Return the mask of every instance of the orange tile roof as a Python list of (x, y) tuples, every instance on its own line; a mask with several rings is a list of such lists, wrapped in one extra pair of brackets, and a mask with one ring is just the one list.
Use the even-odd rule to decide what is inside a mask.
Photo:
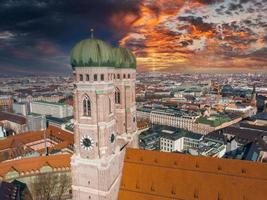
[[(11, 136), (3, 140), (0, 140), (0, 162), (4, 160), (6, 160), (18, 157), (20, 152), (21, 152), (21, 156), (24, 155), (23, 151), (17, 151), (20, 149), (18, 148), (26, 150), (24, 152), (31, 152), (31, 148), (29, 148), (28, 144), (36, 141), (43, 140), (44, 138), (44, 131), (35, 131), (33, 132), (27, 132)], [(58, 144), (54, 145), (54, 149), (58, 149), (65, 148), (74, 143), (74, 136), (73, 134), (56, 127), (52, 126), (49, 126), (46, 131), (46, 137), (56, 141)], [(42, 149), (38, 151), (39, 153), (43, 153), (45, 149)], [(32, 152), (34, 151), (33, 149)]]
[[(15, 141), (19, 141), (25, 144), (43, 139), (44, 137), (44, 131), (35, 131), (31, 132), (27, 132), (23, 133), (8, 137), (7, 139), (1, 140), (0, 141), (0, 150), (2, 150), (7, 149), (12, 147), (12, 143)], [(47, 137), (50, 136), (54, 136), (61, 140), (62, 141), (69, 141), (70, 143), (74, 143), (74, 138), (73, 134), (56, 127), (52, 126), (49, 126), (46, 131)]]
[(172, 199), (187, 200), (191, 199), (206, 200), (213, 200), (217, 199), (224, 200), (234, 200), (238, 199), (257, 200), (263, 200), (267, 199), (267, 165), (265, 164), (246, 161), (220, 159), (207, 157), (193, 156), (181, 154), (157, 152), (158, 151), (149, 151), (133, 149), (127, 149), (124, 164), (123, 173), (119, 195), (119, 199), (124, 200), (163, 200)]
[(69, 154), (57, 154), (59, 155), (55, 155), (36, 157), (26, 158), (18, 160), (14, 160), (0, 163), (0, 176), (4, 177), (6, 173), (7, 173), (13, 169), (20, 173), (23, 172), (29, 172), (38, 170), (43, 166), (48, 165), (52, 167), (53, 168), (64, 168), (69, 167), (70, 169), (70, 159), (71, 155)]

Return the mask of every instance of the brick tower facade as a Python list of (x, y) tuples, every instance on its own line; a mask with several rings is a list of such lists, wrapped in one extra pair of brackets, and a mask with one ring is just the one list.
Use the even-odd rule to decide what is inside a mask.
[(124, 147), (128, 145), (133, 147), (137, 147), (136, 111), (135, 102), (135, 58), (128, 50), (120, 48), (114, 48), (100, 40), (92, 39), (86, 39), (77, 44), (73, 49), (71, 55), (71, 63), (73, 68), (75, 81), (74, 102), (74, 116), (75, 152), (72, 158), (71, 164), (72, 168), (73, 200), (80, 200), (90, 199), (95, 200), (114, 200), (118, 198), (118, 193), (123, 164), (124, 154)]

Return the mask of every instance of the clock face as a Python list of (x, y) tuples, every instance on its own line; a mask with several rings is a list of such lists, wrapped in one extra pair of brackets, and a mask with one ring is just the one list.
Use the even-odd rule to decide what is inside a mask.
[(83, 146), (88, 147), (92, 146), (91, 145), (91, 140), (87, 138), (83, 139)]
[(92, 150), (93, 148), (94, 143), (92, 139), (93, 138), (91, 138), (88, 136), (83, 136), (80, 142), (82, 148), (86, 150)]

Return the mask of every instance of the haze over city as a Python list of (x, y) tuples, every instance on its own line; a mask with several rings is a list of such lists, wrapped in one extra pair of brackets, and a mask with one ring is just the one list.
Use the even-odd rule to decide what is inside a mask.
[(123, 1), (107, 0), (60, 0), (56, 1), (48, 0), (30, 0), (26, 1), (12, 0), (2, 0), (0, 6), (0, 64), (1, 74), (67, 74), (71, 72), (71, 68), (69, 64), (69, 54), (73, 45), (82, 39), (90, 37), (90, 29), (93, 28), (95, 37), (103, 40), (113, 45), (119, 44), (132, 50), (136, 56), (138, 65), (137, 71), (163, 71), (186, 72), (264, 72), (267, 68), (267, 37), (266, 33), (267, 25), (267, 6), (265, 0), (213, 0), (156, 0), (127, 0)]

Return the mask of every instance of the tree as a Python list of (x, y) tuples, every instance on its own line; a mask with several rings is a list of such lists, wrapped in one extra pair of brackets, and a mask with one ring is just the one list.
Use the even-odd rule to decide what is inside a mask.
[(69, 175), (65, 173), (45, 173), (39, 175), (35, 177), (31, 187), (32, 189), (32, 193), (34, 197), (35, 200), (63, 200), (65, 196), (69, 196), (69, 191), (71, 187), (71, 179)]

